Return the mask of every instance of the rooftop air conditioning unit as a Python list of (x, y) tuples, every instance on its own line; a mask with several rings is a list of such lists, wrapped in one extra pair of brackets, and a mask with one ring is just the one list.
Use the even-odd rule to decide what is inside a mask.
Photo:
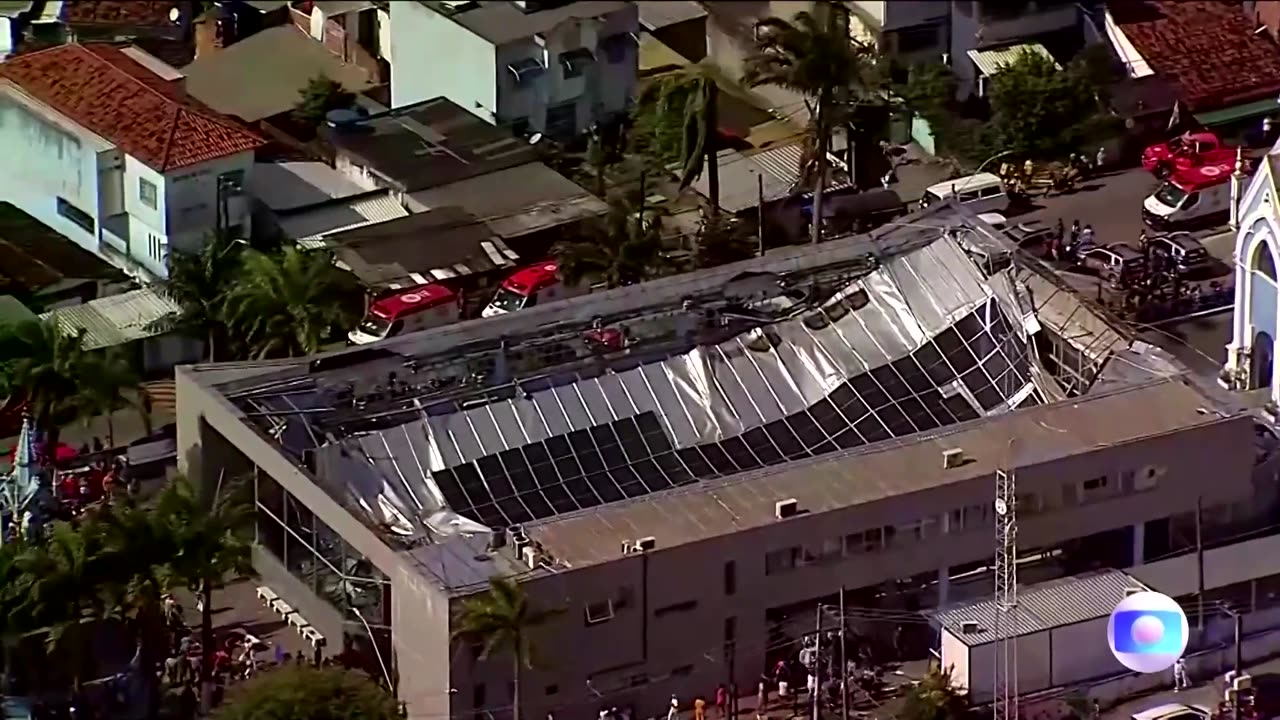
[(981, 629), (978, 623), (973, 621), (965, 621), (961, 623), (961, 633), (967, 635), (977, 634)]
[(962, 466), (966, 461), (964, 450), (959, 448), (944, 450), (942, 454), (943, 465), (944, 469), (953, 469)]
[(537, 568), (542, 559), (542, 554), (540, 550), (537, 546), (530, 544), (522, 548), (521, 557), (524, 563), (531, 568)]
[(789, 518), (795, 516), (798, 512), (798, 501), (794, 498), (777, 501), (775, 504), (775, 517), (780, 520)]
[(651, 536), (636, 540), (635, 545), (637, 552), (645, 552), (653, 550), (656, 548), (656, 538)]

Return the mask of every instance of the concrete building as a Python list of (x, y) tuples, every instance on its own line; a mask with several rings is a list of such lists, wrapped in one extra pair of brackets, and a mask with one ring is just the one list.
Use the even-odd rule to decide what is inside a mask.
[(163, 79), (111, 43), (65, 45), (12, 58), (0, 65), (0, 147), (4, 148), (9, 166), (24, 171), (7, 173), (0, 182), (0, 195), (52, 228), (138, 278), (150, 280), (166, 277), (169, 249), (195, 249), (219, 221), (234, 234), (248, 237), (250, 209), (242, 191), (257, 148), (265, 143), (254, 134), (189, 97), (178, 84)]
[[(536, 606), (565, 610), (535, 635), (549, 661), (524, 674), (523, 712), (580, 717), (605, 705), (632, 706), (641, 718), (661, 712), (670, 696), (708, 695), (731, 678), (746, 688), (811, 625), (814, 605), (846, 589), (850, 606), (915, 611), (990, 593), (994, 472), (1003, 467), (1019, 473), (1023, 578), (1048, 580), (1095, 567), (1127, 567), (1182, 546), (1172, 520), (1203, 506), (1228, 507), (1253, 501), (1254, 420), (1224, 409), (1178, 377), (1170, 358), (1115, 334), (1098, 361), (1076, 354), (1092, 393), (1076, 397), (1040, 358), (1042, 348), (1067, 341), (1059, 309), (1039, 320), (1026, 285), (1010, 274), (987, 278), (964, 253), (956, 234), (987, 232), (960, 208), (945, 204), (881, 233), (777, 252), (769, 257), (435, 329), (313, 359), (182, 368), (177, 375), (179, 456), (194, 478), (252, 477), (259, 511), (255, 559), (264, 587), (301, 613), (330, 646), (364, 649), (372, 672), (391, 676), (414, 719), (486, 712), (503, 717), (511, 704), (509, 659), (479, 660), (479, 648), (451, 643), (452, 613), (496, 575), (518, 579)], [(622, 347), (595, 351), (585, 338), (615, 330)], [(922, 658), (931, 641), (923, 631), (904, 639)]]
[[(391, 97), (395, 108), (443, 96), (490, 122), (510, 128), (517, 135), (539, 133), (569, 138), (589, 129), (592, 124), (620, 114), (628, 108), (637, 77), (636, 33), (640, 30), (638, 11), (634, 3), (613, 1), (553, 2), (529, 0), (416, 0), (391, 4)], [(442, 59), (448, 63), (449, 72), (438, 72)]]

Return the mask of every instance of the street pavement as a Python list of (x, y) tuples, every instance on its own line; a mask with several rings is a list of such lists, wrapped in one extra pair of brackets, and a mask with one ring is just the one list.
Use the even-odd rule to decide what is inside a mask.
[[(1128, 701), (1103, 712), (1102, 716), (1103, 720), (1124, 720), (1143, 710), (1170, 703), (1181, 703), (1202, 706), (1214, 710), (1222, 696), (1221, 678), (1217, 677), (1200, 682), (1189, 689), (1177, 692), (1170, 690), (1156, 693)], [(1254, 677), (1259, 696), (1275, 683), (1269, 681), (1280, 674), (1280, 657), (1247, 667), (1246, 671)], [(1168, 680), (1172, 687), (1172, 673), (1170, 670)]]

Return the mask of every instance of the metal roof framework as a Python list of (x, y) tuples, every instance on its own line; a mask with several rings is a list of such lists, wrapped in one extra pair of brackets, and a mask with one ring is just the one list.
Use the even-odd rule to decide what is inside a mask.
[[(286, 413), (303, 421), (278, 423), (279, 442), (315, 454), (319, 475), (342, 479), (344, 493), (378, 525), (391, 525), (407, 536), (424, 533), (423, 520), (444, 511), (494, 528), (564, 515), (678, 486), (914, 434), (1044, 401), (1035, 383), (1017, 303), (990, 285), (954, 240), (944, 237), (916, 250), (890, 258), (818, 307), (727, 339), (655, 361), (638, 360), (598, 373), (553, 374), (519, 384), (517, 396), (422, 406), (418, 420), (333, 441), (322, 440), (306, 420), (315, 399), (299, 392), (249, 400), (257, 413)], [(510, 363), (518, 365), (520, 348), (512, 348)]]

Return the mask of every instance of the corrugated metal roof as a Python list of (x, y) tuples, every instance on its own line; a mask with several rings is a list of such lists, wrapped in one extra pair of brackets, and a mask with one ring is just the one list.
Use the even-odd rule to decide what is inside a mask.
[(1054, 63), (1057, 68), (1062, 69), (1046, 48), (1038, 43), (1026, 43), (983, 50), (972, 49), (968, 50), (968, 55), (983, 75), (991, 77), (999, 73), (1002, 67), (1017, 61), (1024, 51), (1028, 51), (1042, 56)]
[[(1014, 616), (1017, 635), (1033, 634), (1108, 616), (1119, 602), (1131, 591), (1149, 591), (1149, 587), (1121, 570), (1111, 570), (1093, 574), (1062, 579), (1019, 589), (1018, 606)], [(994, 630), (997, 612), (994, 599), (947, 608), (931, 614), (939, 624), (968, 646), (982, 645), (995, 641)], [(963, 633), (962, 624), (969, 622), (978, 623), (978, 632)]]
[(86, 330), (85, 348), (91, 350), (114, 346), (158, 335), (152, 328), (153, 323), (168, 315), (180, 312), (180, 307), (157, 289), (143, 288), (129, 292), (88, 302), (80, 305), (56, 309), (40, 316), (42, 320), (53, 318), (67, 335)]
[(387, 193), (361, 197), (344, 203), (337, 203), (290, 215), (280, 220), (280, 226), (286, 236), (299, 240), (300, 246), (323, 246), (323, 243), (306, 243), (301, 241), (314, 241), (331, 234), (405, 217), (411, 215), (398, 201)]
[[(774, 147), (749, 155), (730, 150), (719, 153), (720, 177), (720, 207), (734, 213), (757, 206), (759, 194), (757, 176), (764, 177), (764, 189), (763, 198), (765, 203), (785, 198), (793, 192), (800, 179), (799, 170), (803, 149), (799, 142)], [(694, 183), (694, 188), (706, 197), (709, 191), (705, 172)], [(848, 187), (850, 182), (830, 184), (826, 190), (835, 190)], [(833, 155), (829, 155), (832, 166), (843, 168), (844, 163)]]
[(664, 0), (660, 2), (643, 0), (634, 3), (638, 8), (641, 26), (651, 32), (683, 22), (706, 17), (708, 13), (699, 3), (687, 0)]

